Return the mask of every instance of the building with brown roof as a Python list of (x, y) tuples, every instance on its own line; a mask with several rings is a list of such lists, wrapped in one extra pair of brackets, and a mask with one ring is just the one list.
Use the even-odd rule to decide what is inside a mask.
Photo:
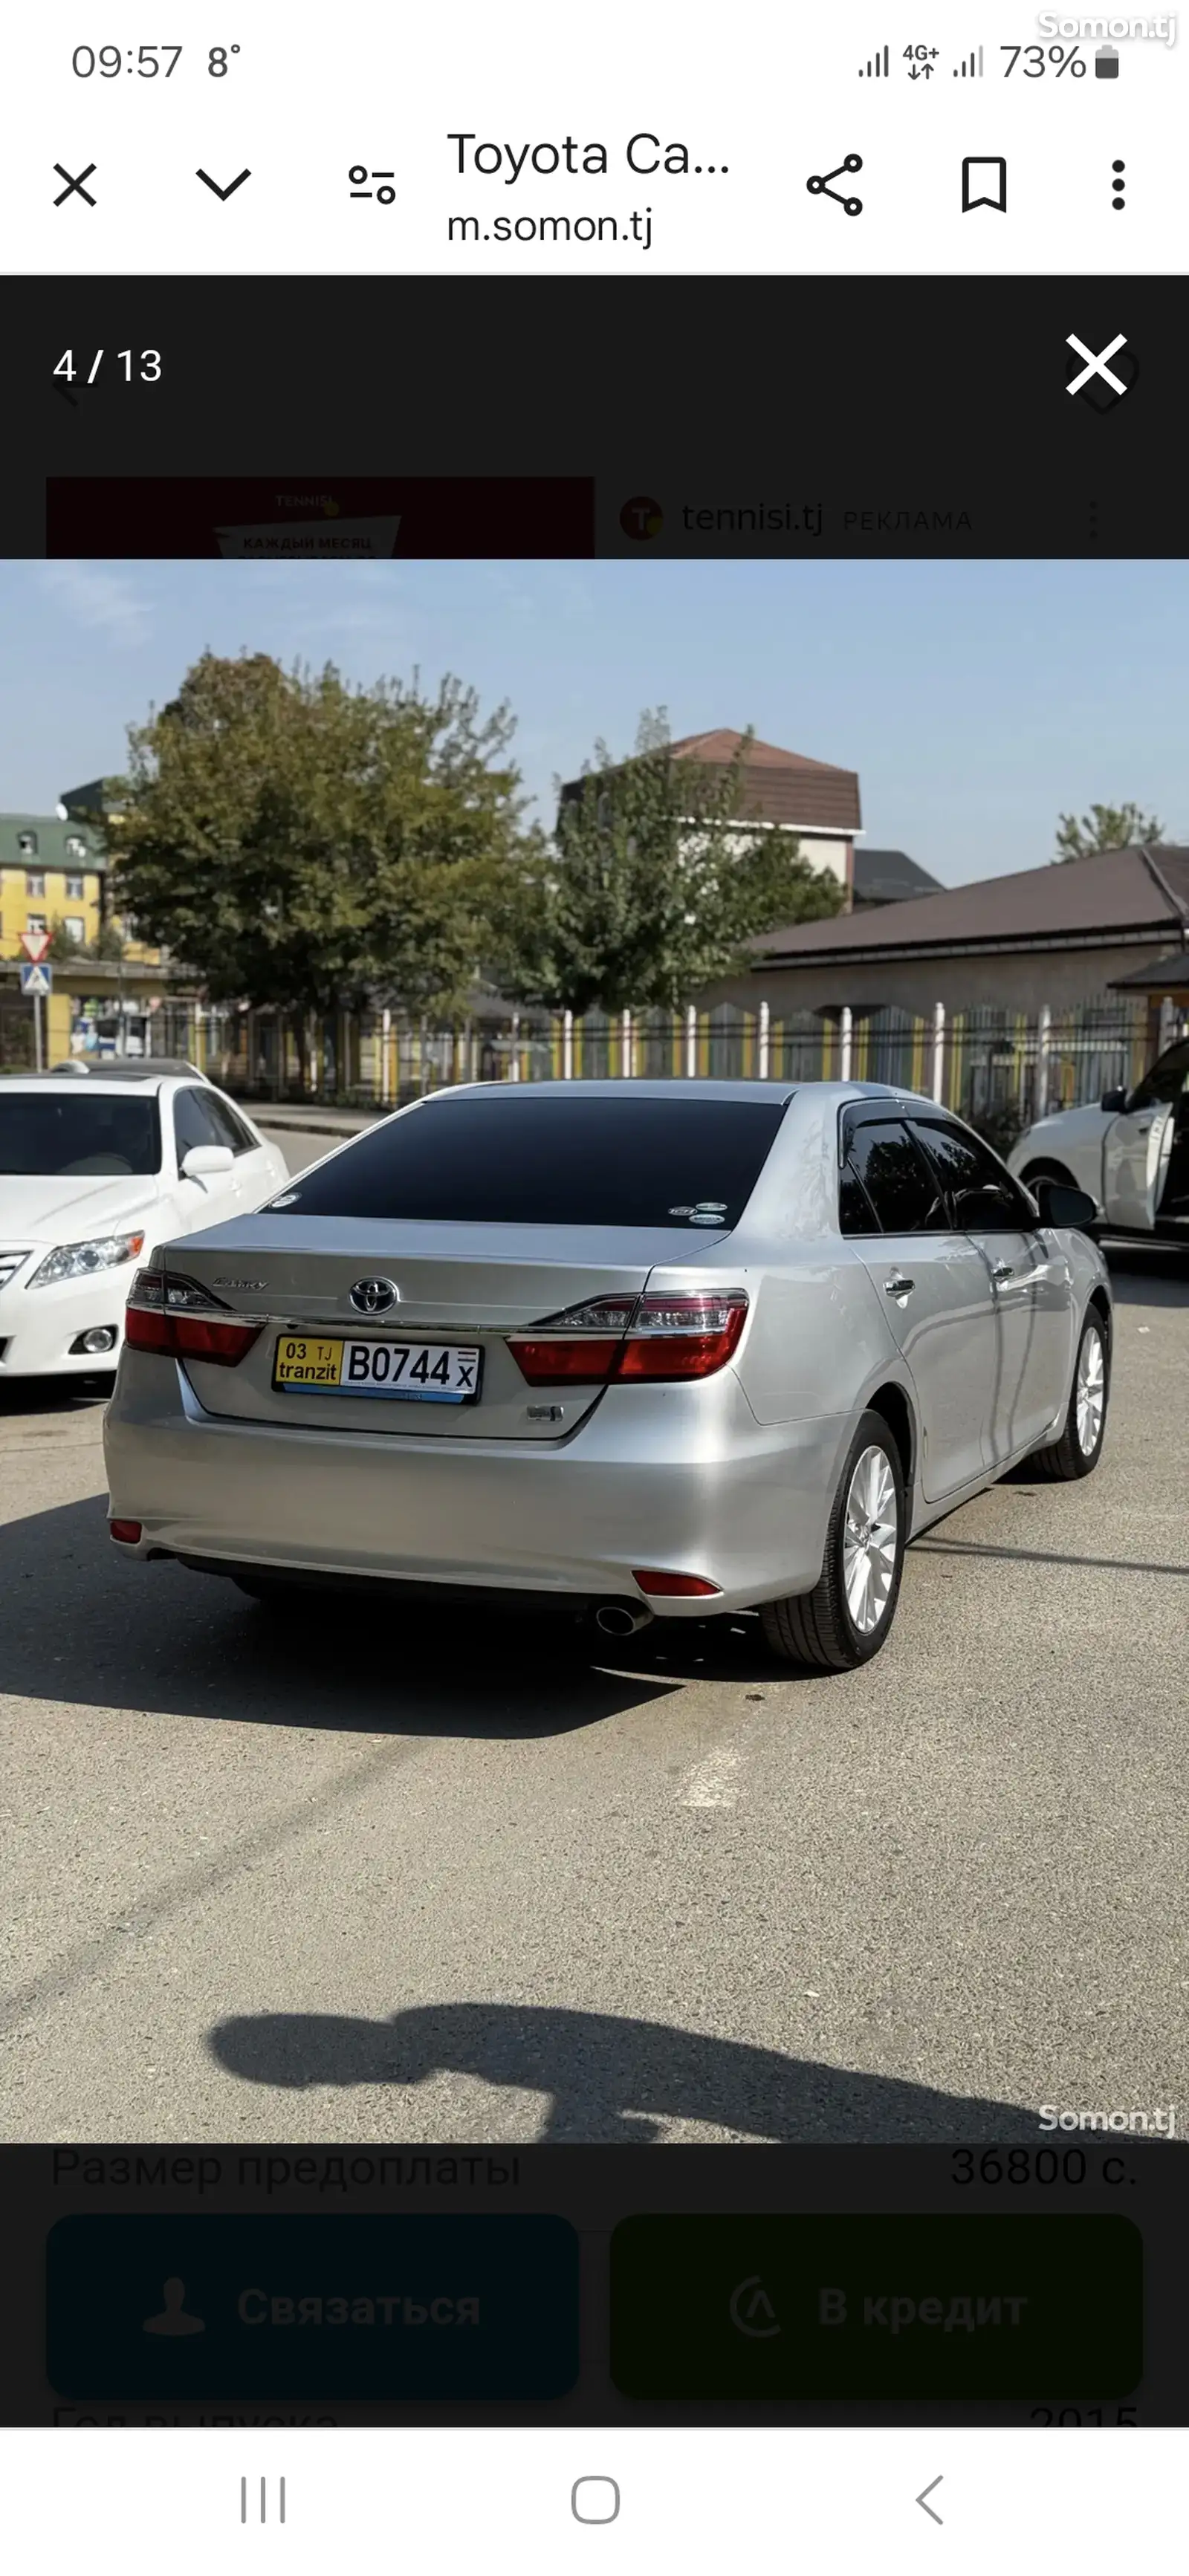
[(1052, 864), (768, 933), (754, 942), (755, 960), (749, 974), (717, 990), (713, 999), (736, 1001), (751, 1009), (766, 998), (775, 1016), (803, 1010), (870, 1012), (884, 1006), (925, 1014), (940, 1000), (951, 1010), (982, 1006), (1033, 1013), (1047, 1002), (1055, 1011), (1101, 995), (1147, 966), (1160, 989), (1176, 993), (1189, 969), (1189, 849), (1134, 845), (1064, 864)]
[(851, 908), (857, 910), (912, 899), (943, 890), (939, 881), (904, 852), (874, 848), (855, 849)]
[[(801, 854), (814, 869), (829, 871), (850, 891), (853, 882), (855, 837), (862, 831), (858, 774), (766, 743), (752, 741), (743, 770), (742, 817), (752, 825), (768, 826), (795, 834)], [(744, 738), (738, 730), (718, 729), (677, 739), (669, 747), (674, 756), (695, 762), (720, 777), (726, 773)], [(561, 791), (562, 805), (581, 795), (583, 780), (568, 781)]]

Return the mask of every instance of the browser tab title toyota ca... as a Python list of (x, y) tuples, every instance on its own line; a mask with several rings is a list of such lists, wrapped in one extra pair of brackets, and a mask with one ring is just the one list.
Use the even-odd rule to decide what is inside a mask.
[(447, 139), (452, 149), (456, 176), (476, 175), (498, 179), (511, 187), (527, 172), (551, 178), (562, 174), (586, 177), (609, 175), (613, 153), (632, 174), (643, 176), (728, 176), (728, 166), (712, 147), (694, 146), (680, 140), (666, 140), (652, 130), (634, 132), (622, 146), (609, 147), (601, 141), (578, 142), (569, 134), (564, 139), (514, 143), (483, 139), (471, 132), (451, 132)]

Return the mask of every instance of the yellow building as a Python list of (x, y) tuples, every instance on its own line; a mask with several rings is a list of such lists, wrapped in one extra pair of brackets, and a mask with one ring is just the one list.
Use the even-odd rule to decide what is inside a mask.
[[(66, 793), (54, 815), (0, 813), (0, 1072), (26, 1070), (34, 1065), (36, 1024), (33, 1002), (21, 993), (19, 975), (25, 932), (54, 934), (52, 994), (43, 1007), (42, 1042), (44, 1059), (49, 1065), (77, 1052), (170, 1052), (161, 1042), (169, 1004), (180, 1002), (182, 1021), (193, 1011), (193, 979), (177, 972), (164, 950), (137, 938), (134, 923), (112, 911), (107, 843), (112, 819), (100, 781), (92, 787)], [(118, 937), (103, 940), (98, 958), (94, 947), (102, 931)]]
[[(126, 962), (156, 967), (167, 962), (168, 952), (137, 937), (135, 923), (112, 912), (110, 894), (111, 867), (118, 862), (118, 812), (109, 799), (106, 780), (98, 780), (64, 792), (58, 807), (62, 831), (69, 836), (86, 839), (93, 854), (100, 885), (100, 905), (103, 922), (112, 924), (123, 939)], [(110, 859), (107, 850), (114, 843)]]
[(0, 813), (0, 957), (21, 957), (21, 935), (27, 931), (51, 930), (58, 921), (64, 924), (66, 936), (81, 948), (95, 939), (103, 916), (103, 890), (106, 864), (97, 834), (82, 821), (40, 815)]
[(76, 800), (92, 790), (69, 793), (55, 815), (0, 813), (0, 959), (21, 957), (24, 932), (57, 932), (85, 954), (105, 925), (122, 935), (126, 962), (157, 966), (163, 962), (162, 950), (136, 937), (135, 926), (112, 912), (109, 893), (110, 865), (99, 817), (91, 820)]

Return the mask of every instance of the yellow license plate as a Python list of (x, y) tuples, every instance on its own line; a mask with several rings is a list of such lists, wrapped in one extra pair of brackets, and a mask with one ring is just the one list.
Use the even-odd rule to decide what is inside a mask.
[(273, 1388), (457, 1405), (477, 1402), (480, 1393), (482, 1353), (480, 1346), (442, 1345), (388, 1337), (360, 1338), (285, 1335), (278, 1340), (274, 1354)]
[(286, 1337), (279, 1341), (276, 1349), (273, 1381), (275, 1386), (318, 1387), (337, 1387), (341, 1382), (344, 1344), (342, 1340)]

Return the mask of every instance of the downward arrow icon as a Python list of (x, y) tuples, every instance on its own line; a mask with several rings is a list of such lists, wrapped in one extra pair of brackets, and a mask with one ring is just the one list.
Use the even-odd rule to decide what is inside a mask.
[(220, 187), (217, 182), (201, 169), (195, 174), (222, 202), (226, 202), (229, 198), (251, 175), (250, 170), (246, 168), (225, 187)]

